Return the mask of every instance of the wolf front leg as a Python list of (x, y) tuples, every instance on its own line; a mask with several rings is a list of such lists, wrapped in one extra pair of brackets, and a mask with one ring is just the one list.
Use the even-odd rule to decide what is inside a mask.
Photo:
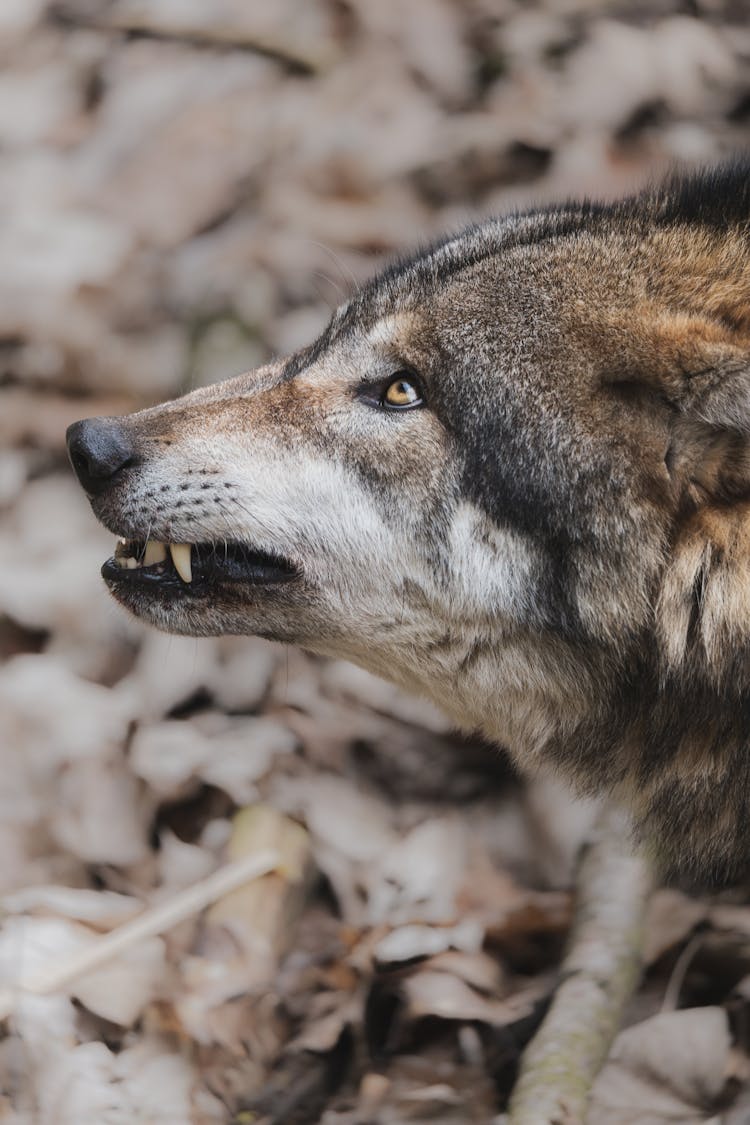
[(641, 968), (641, 948), (645, 910), (653, 878), (647, 859), (633, 852), (628, 825), (620, 810), (608, 807), (601, 813), (579, 867), (576, 884), (577, 902), (567, 952), (561, 966), (560, 983), (543, 1023), (524, 1053), (520, 1072), (510, 1103), (507, 1125), (583, 1125), (589, 1093), (618, 1030), (624, 1006), (637, 985)]

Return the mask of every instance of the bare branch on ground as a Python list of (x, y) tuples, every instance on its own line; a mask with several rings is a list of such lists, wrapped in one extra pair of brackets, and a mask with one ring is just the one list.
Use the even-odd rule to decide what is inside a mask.
[(567, 952), (561, 966), (560, 984), (543, 1023), (524, 1053), (520, 1074), (510, 1102), (508, 1125), (580, 1125), (584, 1122), (589, 1093), (619, 1027), (624, 1006), (637, 985), (641, 966), (641, 948), (645, 909), (653, 878), (646, 859), (633, 852), (628, 825), (620, 811), (607, 807), (599, 817), (591, 841), (583, 855), (577, 878), (577, 903)]

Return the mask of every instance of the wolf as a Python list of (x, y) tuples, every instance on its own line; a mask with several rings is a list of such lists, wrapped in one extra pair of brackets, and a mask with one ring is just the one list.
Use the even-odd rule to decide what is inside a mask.
[(339, 307), (318, 340), (290, 357), (126, 417), (85, 419), (68, 429), (69, 458), (99, 520), (121, 541), (101, 572), (114, 597), (134, 614), (163, 630), (189, 635), (254, 634), (346, 659), (434, 701), (460, 725), (507, 747), (523, 771), (551, 767), (586, 794), (607, 794), (629, 807), (637, 837), (649, 842), (667, 873), (713, 883), (742, 879), (750, 867), (750, 163), (742, 160), (663, 183), (615, 203), (574, 202), (483, 221), (389, 266)]

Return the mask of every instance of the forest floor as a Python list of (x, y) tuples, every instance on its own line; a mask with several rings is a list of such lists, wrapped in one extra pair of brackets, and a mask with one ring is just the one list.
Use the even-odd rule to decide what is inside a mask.
[[(501, 1121), (522, 1052), (548, 1006), (571, 920), (574, 860), (598, 810), (549, 779), (521, 780), (502, 751), (457, 734), (435, 710), (353, 668), (252, 639), (169, 639), (126, 619), (108, 599), (98, 569), (113, 549), (67, 469), (64, 427), (82, 416), (130, 410), (249, 368), (311, 340), (339, 301), (385, 258), (476, 216), (585, 192), (612, 197), (675, 164), (697, 165), (748, 145), (750, 28), (743, 3), (515, 3), (510, 0), (281, 0), (273, 5), (227, 0), (208, 9), (198, 0), (5, 0), (0, 9), (0, 508), (0, 989), (0, 1120), (26, 1125), (183, 1125), (207, 1122), (346, 1125)], [(750, 1071), (750, 906), (739, 892), (702, 899), (662, 887), (653, 894), (646, 927), (643, 978), (593, 1098), (588, 1125), (750, 1121), (745, 1085)], [(126, 942), (118, 955), (40, 995), (19, 989), (96, 952), (100, 936), (201, 886), (229, 862), (261, 863), (269, 848), (284, 861), (275, 873), (247, 882), (200, 909), (182, 905), (178, 923)]]

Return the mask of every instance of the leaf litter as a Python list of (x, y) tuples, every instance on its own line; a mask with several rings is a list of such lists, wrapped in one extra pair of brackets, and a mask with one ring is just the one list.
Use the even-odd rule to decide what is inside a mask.
[[(63, 461), (63, 429), (79, 416), (127, 411), (247, 368), (306, 342), (381, 259), (477, 215), (581, 192), (621, 193), (673, 163), (712, 160), (746, 143), (749, 42), (737, 5), (661, 2), (648, 12), (614, 3), (420, 0), (412, 4), (288, 0), (276, 6), (225, 0), (208, 11), (197, 1), (6, 0), (0, 11), (4, 229), (0, 233), (0, 811), (0, 994), (0, 1117), (16, 1125), (251, 1122), (265, 1125), (501, 1121), (518, 1062), (550, 999), (571, 916), (574, 859), (597, 811), (549, 780), (520, 781), (503, 752), (453, 730), (436, 710), (342, 662), (325, 662), (251, 638), (191, 639), (160, 636), (125, 618), (108, 600), (97, 573), (110, 539), (94, 522)], [(643, 981), (593, 1095), (588, 1125), (747, 1120), (750, 910), (739, 892), (708, 900), (664, 888), (654, 894), (647, 922)]]

